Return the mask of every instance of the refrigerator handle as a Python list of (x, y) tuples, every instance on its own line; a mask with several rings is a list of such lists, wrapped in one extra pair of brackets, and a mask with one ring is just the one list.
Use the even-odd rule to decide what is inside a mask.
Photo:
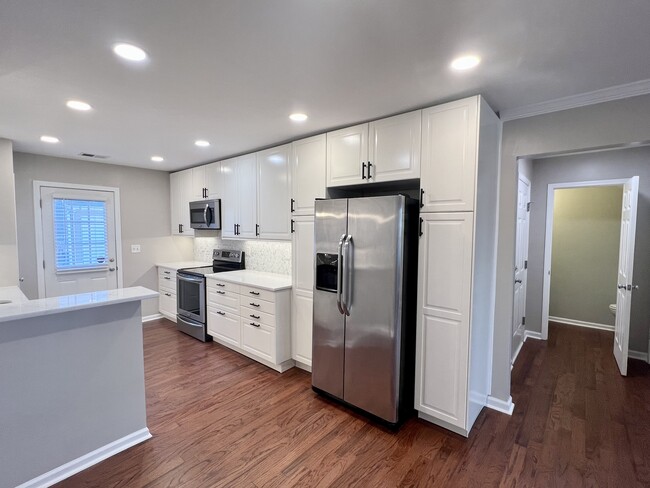
[(338, 243), (337, 266), (337, 306), (341, 315), (345, 314), (342, 304), (341, 300), (342, 294), (342, 275), (343, 277), (342, 268), (342, 249), (344, 241), (347, 236), (346, 234), (342, 234)]
[(343, 265), (343, 294), (344, 300), (342, 304), (345, 315), (350, 316), (350, 310), (352, 294), (351, 290), (353, 281), (352, 243), (352, 236), (348, 235), (343, 245), (343, 254), (344, 258)]

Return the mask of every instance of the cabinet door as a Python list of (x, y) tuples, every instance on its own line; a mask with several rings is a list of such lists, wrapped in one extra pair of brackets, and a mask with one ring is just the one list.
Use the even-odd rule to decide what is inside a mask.
[(312, 348), (313, 300), (314, 266), (314, 217), (295, 217), (292, 251), (292, 280), (293, 284), (292, 291), (292, 358), (311, 367)]
[(193, 190), (193, 169), (188, 169), (177, 173), (179, 176), (179, 191), (180, 195), (178, 211), (178, 219), (181, 226), (179, 234), (180, 235), (191, 237), (194, 235), (194, 229), (191, 229), (189, 209), (189, 202), (194, 201)]
[(169, 292), (170, 291), (161, 290), (159, 293), (159, 312), (167, 317), (176, 317), (177, 307), (176, 294)]
[(241, 342), (241, 327), (239, 314), (217, 308), (208, 307), (207, 312), (207, 329), (208, 333), (218, 340), (236, 346), (240, 346)]
[(207, 198), (212, 199), (221, 199), (222, 187), (221, 162), (215, 162), (205, 166), (205, 186), (207, 190)]
[(190, 201), (194, 201), (201, 200), (206, 198), (204, 191), (206, 187), (205, 183), (206, 179), (206, 166), (200, 166), (191, 169), (192, 173), (192, 178), (191, 197)]
[(292, 185), (293, 215), (314, 215), (314, 202), (316, 198), (326, 198), (326, 161), (327, 157), (326, 134), (320, 135), (293, 142), (291, 153)]
[(420, 239), (419, 246), (418, 303), (416, 353), (416, 381), (415, 408), (419, 411), (465, 430), (467, 419), (467, 410), (470, 314), (470, 295), (472, 275), (473, 231), (473, 212), (453, 213), (435, 213), (421, 214), (423, 234)]
[(256, 238), (257, 230), (257, 165), (256, 154), (250, 154), (237, 158), (237, 188), (238, 214), (237, 218), (238, 230), (237, 237), (249, 239)]
[(236, 237), (235, 232), (235, 226), (237, 222), (238, 202), (237, 167), (237, 158), (221, 161), (221, 183), (222, 187), (221, 202), (222, 230), (222, 238), (232, 238)]
[(474, 205), (477, 153), (478, 117), (478, 96), (422, 110), (422, 122), (423, 120), (421, 187), (423, 191), (423, 212), (473, 211)]
[(421, 110), (376, 121), (369, 123), (369, 160), (372, 166), (368, 172), (370, 177), (369, 182), (395, 181), (399, 180), (420, 178), (421, 128)]
[(261, 358), (274, 363), (276, 358), (275, 343), (275, 329), (259, 322), (241, 317), (241, 348)]
[(181, 225), (180, 219), (181, 199), (181, 183), (182, 175), (178, 172), (170, 174), (170, 195), (171, 235), (180, 235)]
[(291, 240), (290, 219), (290, 178), (289, 155), (291, 146), (288, 144), (262, 151), (257, 153), (258, 176), (258, 207), (257, 218), (259, 237), (263, 239), (282, 239)]
[(367, 175), (367, 165), (364, 171), (364, 166), (368, 163), (368, 123), (354, 126), (327, 133), (327, 186), (331, 187), (360, 184), (368, 182)]

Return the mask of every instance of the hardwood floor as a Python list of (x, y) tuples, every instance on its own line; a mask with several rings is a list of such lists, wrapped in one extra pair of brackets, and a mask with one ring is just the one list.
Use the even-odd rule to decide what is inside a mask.
[(513, 370), (512, 396), (517, 406), (512, 417), (484, 408), (468, 440), (414, 418), (408, 421), (397, 434), (386, 430), (311, 392), (309, 374), (294, 368), (282, 375), (216, 344), (203, 344), (174, 330), (170, 321), (162, 320), (144, 327), (148, 425), (154, 437), (56, 485), (60, 487), (283, 487), (337, 486), (389, 487), (394, 486), (458, 487), (471, 486), (541, 487), (568, 486), (631, 487), (650, 486), (650, 365), (631, 359), (628, 378), (620, 377), (612, 356), (612, 333), (551, 324), (548, 342), (527, 340)]

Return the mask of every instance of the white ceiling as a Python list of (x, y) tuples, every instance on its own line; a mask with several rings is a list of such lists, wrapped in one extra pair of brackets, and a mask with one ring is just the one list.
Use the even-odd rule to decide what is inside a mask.
[[(74, 158), (82, 151), (111, 156), (106, 162), (170, 170), (195, 165), (333, 128), (481, 92), (496, 111), (500, 111), (649, 78), (650, 4), (649, 0), (375, 0), (137, 0), (0, 0), (0, 136), (14, 141), (14, 150)], [(151, 56), (147, 64), (137, 67), (115, 57), (110, 46), (119, 41), (137, 43)], [(448, 70), (450, 59), (463, 52), (477, 52), (484, 60), (476, 70), (460, 74)], [(67, 99), (87, 100), (95, 109), (88, 113), (73, 112), (63, 105)], [(297, 110), (309, 114), (309, 120), (300, 126), (289, 121), (288, 114)], [(50, 146), (38, 140), (43, 133), (59, 137), (62, 143)], [(212, 142), (209, 148), (194, 147), (193, 141), (202, 138)], [(155, 154), (165, 157), (165, 163), (153, 163), (148, 159)]]

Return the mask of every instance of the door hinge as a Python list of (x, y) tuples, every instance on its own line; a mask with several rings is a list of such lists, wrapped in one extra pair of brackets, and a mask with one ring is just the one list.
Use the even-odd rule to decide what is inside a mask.
[(525, 325), (526, 323), (526, 318), (524, 315), (522, 318), (522, 325)]
[(525, 260), (524, 263), (524, 269), (527, 269), (528, 267), (528, 260)]
[(530, 212), (531, 206), (533, 202), (527, 202), (526, 207), (527, 212)]
[(45, 261), (44, 259), (42, 265), (43, 263), (43, 269), (45, 269)]
[(39, 205), (42, 210), (42, 199), (39, 200)]

